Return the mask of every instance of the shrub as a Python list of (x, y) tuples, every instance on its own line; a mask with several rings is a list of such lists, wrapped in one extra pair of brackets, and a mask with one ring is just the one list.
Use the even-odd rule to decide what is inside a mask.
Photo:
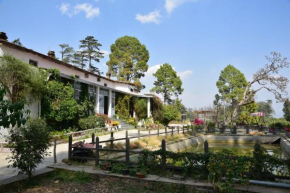
[(137, 116), (139, 120), (145, 119), (147, 116), (147, 103), (145, 99), (136, 99), (135, 102), (134, 108), (136, 115)]
[(112, 124), (112, 126), (118, 126), (119, 124), (119, 122), (117, 121), (113, 121)]
[(7, 141), (11, 142), (15, 145), (13, 149), (11, 149), (12, 155), (9, 159), (12, 163), (9, 167), (17, 168), (20, 170), (19, 173), (26, 173), (30, 179), (32, 175), (32, 171), (37, 167), (37, 165), (41, 163), (45, 156), (50, 154), (46, 152), (50, 145), (49, 144), (50, 139), (46, 124), (44, 120), (37, 118), (35, 119), (29, 119), (26, 127), (21, 127), (17, 129), (11, 129), (9, 137), (8, 135)]
[(170, 121), (175, 120), (177, 120), (180, 113), (179, 112), (178, 108), (172, 105), (164, 105), (164, 109), (163, 124), (168, 125)]
[(94, 128), (99, 127), (104, 127), (105, 125), (105, 117), (103, 116), (98, 116), (92, 115), (86, 118), (81, 118), (78, 123), (78, 124), (81, 129), (81, 130), (85, 130)]

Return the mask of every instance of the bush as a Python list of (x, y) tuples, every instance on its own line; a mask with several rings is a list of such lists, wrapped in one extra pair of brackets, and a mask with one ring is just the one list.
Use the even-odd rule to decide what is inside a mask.
[(163, 122), (162, 120), (163, 124), (168, 125), (170, 121), (175, 120), (177, 120), (179, 116), (180, 113), (178, 108), (172, 105), (164, 105), (164, 111)]
[(119, 122), (117, 121), (113, 121), (112, 124), (112, 126), (118, 126), (119, 124)]
[(136, 99), (135, 102), (134, 108), (136, 115), (139, 121), (140, 120), (145, 119), (147, 116), (147, 103), (145, 99)]
[(50, 138), (45, 121), (41, 119), (38, 118), (34, 119), (29, 119), (26, 127), (22, 127), (10, 130), (10, 134), (7, 138), (7, 141), (14, 143), (14, 147), (12, 150), (11, 148), (12, 156), (9, 158), (12, 163), (9, 167), (17, 168), (20, 170), (19, 173), (26, 173), (30, 179), (32, 175), (32, 171), (37, 167), (37, 165), (41, 163), (45, 156), (50, 154), (46, 152), (50, 145), (49, 144)]
[(105, 125), (105, 117), (103, 116), (98, 116), (92, 115), (86, 118), (81, 118), (78, 123), (79, 126), (81, 130), (85, 130), (99, 127), (104, 127)]

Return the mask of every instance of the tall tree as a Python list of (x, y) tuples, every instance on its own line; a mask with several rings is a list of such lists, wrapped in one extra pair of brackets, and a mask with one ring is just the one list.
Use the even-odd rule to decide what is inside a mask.
[(215, 108), (216, 114), (216, 119), (215, 121), (219, 129), (219, 125), (221, 121), (220, 118), (221, 120), (221, 116), (222, 112), (221, 114), (222, 107), (221, 98), (217, 93), (215, 96), (215, 100), (213, 102)]
[[(266, 58), (270, 63), (265, 65), (265, 67), (258, 70), (253, 76), (253, 77), (252, 81), (248, 82), (246, 86), (242, 95), (242, 99), (239, 102), (235, 107), (234, 111), (234, 115), (237, 115), (237, 113), (240, 107), (250, 104), (254, 102), (254, 95), (261, 90), (265, 89), (273, 94), (274, 94), (276, 101), (280, 102), (284, 102), (288, 97), (287, 86), (290, 80), (286, 77), (279, 75), (279, 71), (285, 68), (289, 68), (289, 63), (286, 58), (282, 58), (281, 54), (275, 52), (271, 52), (272, 57), (270, 57), (266, 56)], [(253, 85), (255, 85), (255, 89), (251, 89)]]
[(100, 75), (101, 74), (100, 70), (96, 67), (92, 65), (92, 60), (97, 61), (95, 62), (100, 62), (100, 59), (104, 57), (102, 52), (100, 52), (100, 48), (99, 47), (103, 45), (99, 43), (97, 39), (94, 38), (94, 36), (87, 36), (84, 40), (80, 40), (81, 46), (80, 44), (79, 48), (83, 49), (82, 53), (85, 59), (86, 58), (87, 58), (89, 62), (89, 71), (94, 72)]
[(180, 78), (170, 64), (166, 63), (162, 65), (161, 65), (159, 69), (153, 74), (157, 79), (154, 83), (155, 86), (151, 89), (151, 92), (154, 92), (158, 94), (162, 94), (164, 98), (164, 102), (165, 104), (168, 103), (168, 104), (172, 102), (172, 100), (171, 98), (173, 95), (177, 97), (181, 94), (182, 94), (183, 90), (182, 86), (182, 82)]
[(238, 104), (242, 98), (244, 92), (247, 85), (247, 82), (245, 77), (244, 74), (237, 69), (233, 66), (232, 65), (228, 65), (224, 70), (222, 70), (218, 80), (216, 84), (218, 88), (220, 94), (223, 100), (229, 104), (231, 108), (230, 109), (230, 119), (226, 121), (228, 123), (232, 122), (236, 115), (235, 109)]
[(258, 106), (257, 112), (258, 111), (259, 112), (264, 112), (267, 119), (268, 118), (269, 118), (275, 113), (274, 110), (272, 106), (272, 100), (268, 100), (266, 101), (261, 101), (257, 102)]
[(283, 107), (284, 117), (285, 119), (290, 122), (290, 103), (289, 99), (285, 99), (287, 100), (284, 102), (284, 109)]
[(13, 40), (11, 43), (21, 46), (23, 46), (21, 42), (20, 43), (20, 38)]
[(59, 44), (60, 48), (61, 46), (61, 52), (60, 50), (61, 55), (61, 59), (63, 62), (70, 63), (73, 56), (74, 51), (73, 47), (71, 47), (67, 44)]
[(123, 36), (125, 37), (118, 38), (115, 43), (111, 45), (111, 54), (109, 55), (110, 59), (106, 64), (108, 65), (108, 74), (114, 77), (121, 81), (125, 81), (134, 83), (136, 90), (140, 90), (146, 87), (140, 83), (140, 78), (145, 76), (144, 72), (147, 72), (148, 68), (149, 53), (145, 45), (142, 45), (138, 39), (134, 37), (128, 36)]
[(84, 69), (86, 65), (86, 62), (89, 60), (85, 57), (84, 53), (80, 52), (81, 51), (77, 51), (73, 53), (72, 58), (72, 63), (76, 66), (80, 67), (80, 68)]

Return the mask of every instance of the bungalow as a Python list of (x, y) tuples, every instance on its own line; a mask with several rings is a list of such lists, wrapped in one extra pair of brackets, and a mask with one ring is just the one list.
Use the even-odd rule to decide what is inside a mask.
[[(65, 79), (73, 79), (70, 77), (75, 76), (76, 80), (74, 84), (75, 95), (75, 99), (78, 100), (83, 85), (87, 85), (90, 96), (95, 98), (95, 113), (105, 114), (112, 118), (115, 114), (116, 96), (121, 93), (137, 97), (147, 98), (147, 116), (150, 117), (151, 116), (150, 103), (150, 99), (153, 96), (142, 94), (134, 89), (132, 83), (124, 82), (110, 79), (110, 77), (104, 77), (85, 70), (61, 61), (55, 58), (55, 51), (49, 51), (47, 55), (40, 53), (28, 48), (14, 44), (8, 41), (8, 37), (4, 32), (0, 32), (0, 56), (3, 56), (5, 54), (9, 54), (25, 62), (40, 68), (49, 69), (53, 68), (60, 69), (61, 77)], [(41, 112), (41, 108), (40, 101), (36, 101), (27, 108), (31, 111), (31, 116), (39, 116)], [(131, 105), (130, 110), (130, 114), (133, 118), (135, 115), (133, 105)]]

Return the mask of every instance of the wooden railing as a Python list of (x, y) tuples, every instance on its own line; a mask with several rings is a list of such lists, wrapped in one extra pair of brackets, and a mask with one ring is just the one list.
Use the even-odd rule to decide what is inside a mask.
[[(148, 137), (156, 135), (159, 136), (164, 134), (165, 135), (169, 134), (172, 135), (175, 133), (177, 134), (182, 133), (184, 134), (185, 132), (191, 130), (187, 127), (186, 129), (183, 125), (182, 127), (178, 126), (173, 126), (175, 127), (165, 127), (165, 128), (164, 132), (160, 132), (160, 128), (158, 127), (156, 133), (151, 133), (151, 130), (148, 130), (148, 134), (142, 135), (141, 136), (140, 129), (138, 129), (138, 131), (137, 136), (133, 136), (129, 137), (128, 135), (128, 131), (126, 131), (125, 136), (124, 138), (120, 138), (116, 139), (114, 137), (114, 132), (111, 132), (111, 138), (107, 140), (99, 141), (99, 137), (95, 137), (94, 133), (91, 135), (92, 139), (90, 144), (86, 145), (85, 143), (83, 147), (73, 147), (72, 141), (72, 137), (71, 135), (69, 136), (68, 157), (69, 160), (75, 159), (86, 160), (95, 160), (95, 165), (98, 166), (100, 161), (110, 161), (107, 159), (101, 159), (100, 156), (100, 152), (107, 151), (105, 152), (110, 152), (125, 153), (125, 161), (115, 160), (112, 161), (119, 162), (124, 162), (129, 163), (130, 161), (130, 153), (139, 153), (135, 150), (130, 150), (130, 139), (138, 138), (139, 139), (142, 137)], [(85, 157), (72, 155), (72, 149), (75, 148), (79, 150), (88, 150), (95, 151), (95, 157)], [(113, 145), (115, 141), (119, 141), (121, 140), (125, 140), (125, 148), (124, 150), (114, 149), (114, 145)], [(110, 145), (110, 148), (101, 148), (100, 144), (104, 143), (108, 143), (109, 141)], [(162, 149), (164, 147), (165, 149), (165, 145), (162, 145)]]

